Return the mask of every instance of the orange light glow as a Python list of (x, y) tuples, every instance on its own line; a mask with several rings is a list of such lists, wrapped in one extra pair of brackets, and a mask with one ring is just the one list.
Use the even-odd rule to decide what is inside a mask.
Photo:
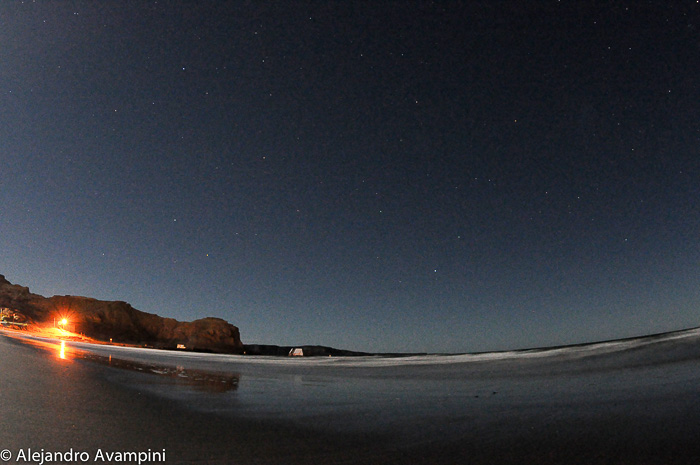
[(65, 354), (65, 342), (63, 341), (61, 341), (59, 356), (60, 359), (64, 359), (64, 361), (66, 357)]
[(64, 319), (61, 319), (59, 323), (61, 326), (65, 326), (68, 322), (66, 318), (62, 318)]

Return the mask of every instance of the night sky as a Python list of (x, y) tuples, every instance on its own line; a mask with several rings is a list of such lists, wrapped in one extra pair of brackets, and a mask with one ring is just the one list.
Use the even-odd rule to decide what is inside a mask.
[(243, 343), (319, 344), (355, 350), (454, 352), (512, 349), (627, 337), (700, 325), (700, 4), (696, 1), (610, 1), (331, 2), (3, 1), (0, 5), (0, 274), (43, 295), (68, 294), (127, 301), (140, 310), (185, 320), (216, 315), (240, 327)]

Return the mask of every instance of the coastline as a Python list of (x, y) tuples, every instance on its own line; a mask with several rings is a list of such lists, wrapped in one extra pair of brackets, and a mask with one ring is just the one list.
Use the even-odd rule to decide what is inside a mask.
[[(0, 403), (0, 448), (19, 450), (138, 451), (167, 451), (167, 463), (248, 464), (400, 464), (457, 463), (627, 464), (646, 463), (691, 464), (700, 459), (700, 359), (694, 335), (691, 339), (580, 359), (575, 357), (549, 361), (537, 356), (527, 362), (493, 361), (450, 365), (397, 366), (362, 368), (363, 360), (318, 361), (277, 360), (166, 352), (168, 364), (148, 351), (98, 345), (83, 359), (70, 352), (83, 343), (65, 343), (63, 360), (58, 340), (42, 348), (11, 337), (0, 337), (0, 393), (13, 401)], [(105, 365), (105, 353), (136, 353), (129, 362), (114, 355)], [(646, 360), (648, 366), (636, 366), (638, 360)], [(179, 363), (178, 371), (167, 371)]]
[(168, 464), (254, 464), (353, 463), (357, 457), (368, 454), (369, 463), (373, 461), (374, 453), (380, 445), (381, 438), (370, 438), (360, 435), (325, 432), (318, 428), (306, 428), (283, 421), (245, 419), (200, 412), (140, 389), (130, 389), (109, 380), (105, 375), (105, 367), (78, 359), (59, 360), (44, 349), (33, 347), (14, 338), (2, 337), (4, 333), (0, 331), (0, 390), (7, 401), (0, 402), (0, 448), (10, 450), (15, 455), (21, 451), (84, 451), (94, 456), (98, 451), (166, 451)]

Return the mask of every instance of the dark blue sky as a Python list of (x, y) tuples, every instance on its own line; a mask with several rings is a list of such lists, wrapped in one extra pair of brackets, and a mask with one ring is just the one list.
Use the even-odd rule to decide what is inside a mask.
[(239, 326), (244, 343), (315, 344), (371, 351), (480, 351), (583, 342), (698, 326), (700, 317), (700, 5), (694, 0), (673, 2), (199, 2), (2, 2), (0, 9), (0, 274), (43, 295), (71, 294), (126, 301), (145, 311), (186, 320), (217, 315)]

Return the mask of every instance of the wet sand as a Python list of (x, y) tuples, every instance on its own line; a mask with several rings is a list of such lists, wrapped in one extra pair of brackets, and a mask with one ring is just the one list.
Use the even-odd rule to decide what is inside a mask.
[[(16, 454), (19, 449), (62, 451), (159, 451), (166, 449), (166, 463), (225, 464), (412, 464), (459, 463), (482, 464), (688, 464), (700, 461), (700, 345), (696, 339), (582, 359), (487, 362), (473, 365), (363, 368), (362, 362), (348, 366), (313, 366), (303, 363), (241, 361), (217, 370), (217, 361), (202, 363), (197, 357), (180, 359), (174, 354), (157, 355), (158, 364), (150, 363), (150, 354), (108, 358), (104, 347), (87, 357), (76, 356), (70, 344), (64, 347), (63, 360), (59, 343), (38, 346), (7, 337), (0, 337), (0, 447)], [(330, 410), (319, 409), (306, 416), (294, 413), (296, 391), (279, 390), (299, 381), (302, 402), (330, 402)], [(268, 407), (259, 400), (270, 398)]]
[(9, 449), (15, 457), (19, 450), (86, 451), (93, 455), (99, 449), (106, 451), (166, 451), (166, 464), (238, 464), (307, 463), (351, 463), (356, 449), (366, 438), (347, 435), (322, 434), (318, 431), (294, 428), (283, 422), (241, 420), (193, 411), (174, 402), (137, 390), (126, 389), (107, 380), (102, 372), (110, 368), (73, 359), (62, 360), (49, 352), (6, 337), (0, 333), (0, 394), (0, 449)]

